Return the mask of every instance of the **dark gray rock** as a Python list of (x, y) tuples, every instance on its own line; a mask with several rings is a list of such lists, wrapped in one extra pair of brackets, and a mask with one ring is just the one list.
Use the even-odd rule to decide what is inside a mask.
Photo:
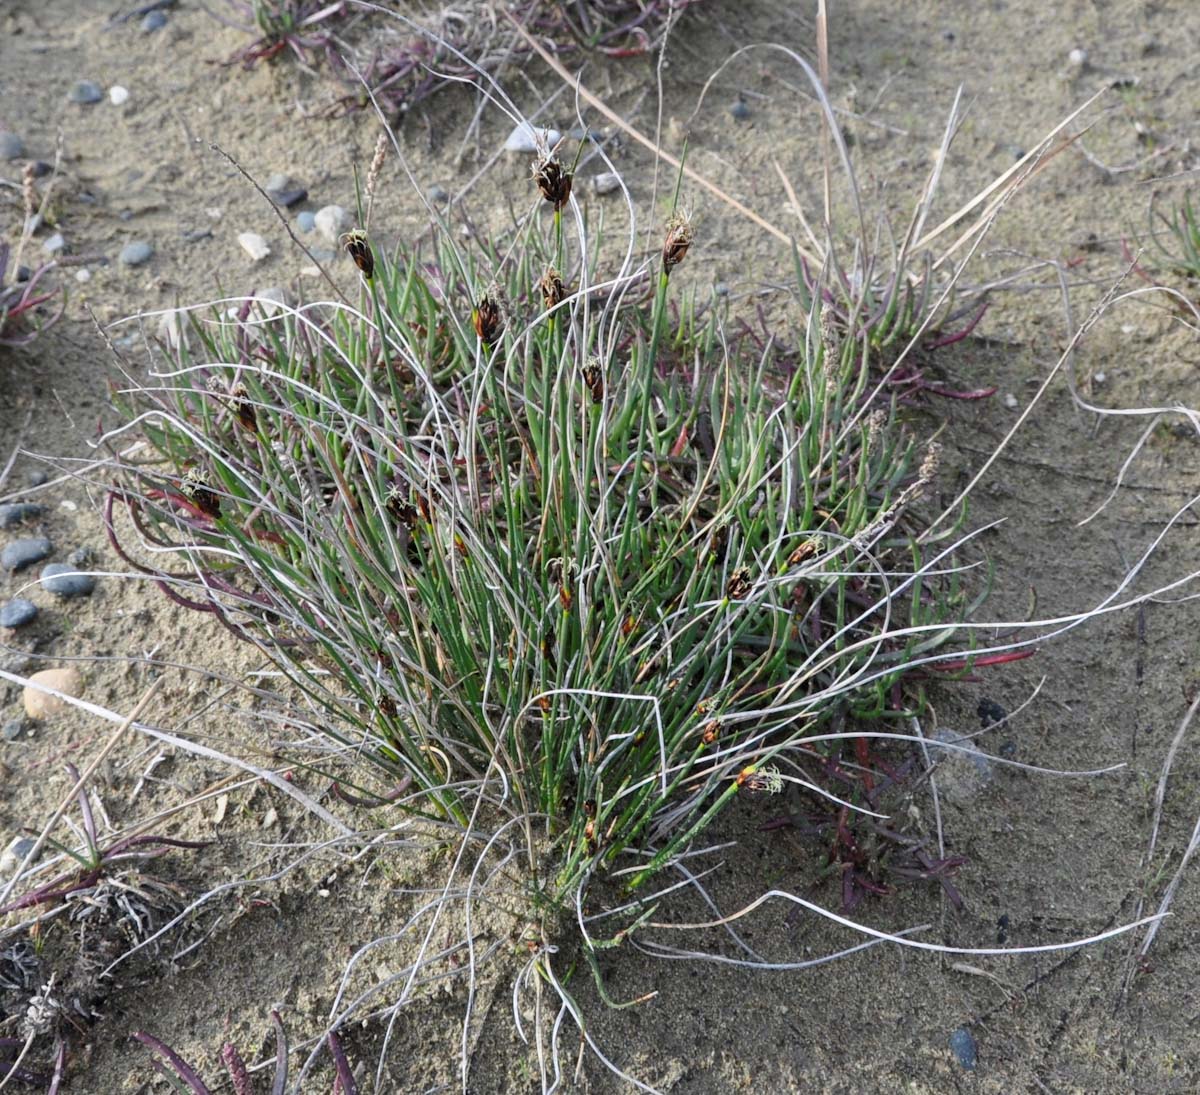
[(17, 540), (7, 545), (0, 553), (0, 568), (13, 571), (18, 571), (43, 560), (52, 552), (53, 546), (50, 540), (44, 536)]
[(24, 144), (22, 138), (17, 134), (5, 131), (0, 131), (0, 160), (12, 161), (21, 158), (24, 154)]
[(23, 598), (15, 598), (0, 605), (0, 627), (14, 629), (21, 627), (33, 621), (38, 613), (38, 607), (32, 602)]
[(154, 255), (154, 249), (152, 245), (144, 241), (132, 241), (123, 248), (118, 257), (120, 264), (127, 266), (139, 266), (148, 261)]
[(739, 121), (743, 121), (747, 120), (751, 117), (752, 113), (748, 105), (743, 101), (739, 99), (732, 104), (729, 109), (733, 118)]
[(95, 588), (96, 578), (89, 574), (79, 573), (76, 566), (60, 563), (51, 563), (44, 567), (41, 573), (41, 583), (46, 590), (65, 598), (72, 598), (90, 595)]
[(49, 162), (38, 160), (33, 162), (32, 166), (34, 178), (41, 178), (51, 174), (53, 167)]
[(20, 719), (13, 719), (5, 722), (0, 732), (0, 736), (6, 742), (10, 742), (18, 740), (24, 731), (24, 722)]
[(68, 93), (69, 101), (79, 104), (93, 104), (99, 102), (103, 97), (102, 89), (94, 82), (87, 80), (81, 80), (73, 84)]
[(450, 195), (443, 187), (435, 184), (427, 190), (426, 195), (428, 202), (432, 205), (437, 206), (445, 204), (449, 200)]
[(7, 877), (13, 874), (36, 845), (36, 840), (26, 837), (18, 837), (13, 840), (0, 856), (0, 877)]
[(973, 1071), (977, 1064), (977, 1043), (970, 1031), (964, 1027), (960, 1027), (953, 1032), (949, 1039), (949, 1045), (958, 1063), (964, 1070)]
[(45, 507), (34, 503), (17, 502), (0, 505), (0, 529), (8, 529), (39, 516), (45, 511)]
[(160, 29), (165, 26), (168, 20), (166, 14), (160, 10), (152, 10), (145, 15), (141, 22), (140, 26), (142, 33), (151, 33)]
[(268, 190), (268, 194), (277, 205), (289, 208), (307, 199), (308, 191), (302, 187), (293, 187), (288, 189), (276, 190)]

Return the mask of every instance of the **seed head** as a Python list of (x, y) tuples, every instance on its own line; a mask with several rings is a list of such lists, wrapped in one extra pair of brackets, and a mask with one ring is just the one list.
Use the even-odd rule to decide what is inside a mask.
[(591, 395), (593, 404), (602, 404), (604, 393), (604, 373), (598, 358), (592, 358), (583, 366), (581, 373), (584, 383)]
[(566, 291), (560, 275), (557, 269), (549, 267), (538, 282), (542, 297), (544, 310), (548, 311), (560, 304), (566, 297)]
[(736, 569), (727, 581), (725, 593), (730, 600), (739, 600), (745, 598), (751, 590), (750, 572), (748, 567), (743, 566)]
[(371, 203), (385, 160), (389, 141), (387, 132), (381, 132), (377, 138), (373, 156), (368, 172), (365, 191), (368, 205)]
[(828, 304), (821, 306), (820, 329), (822, 352), (822, 366), (826, 377), (831, 380), (836, 376), (841, 364), (842, 350), (841, 334), (838, 329), (836, 314)]
[(783, 792), (783, 779), (778, 769), (773, 766), (768, 766), (751, 773), (744, 783), (747, 789), (754, 792), (774, 795)]
[(354, 229), (342, 235), (340, 242), (368, 281), (374, 277), (374, 257), (365, 232), (361, 229)]
[(411, 531), (415, 531), (418, 525), (419, 513), (416, 507), (407, 501), (399, 487), (392, 485), (388, 490), (384, 498), (384, 505), (390, 515), (396, 520), (401, 522)]
[(687, 214), (681, 211), (676, 211), (667, 222), (662, 254), (664, 272), (669, 274), (672, 269), (683, 261), (693, 241), (694, 235), (693, 229)]
[(935, 480), (940, 464), (942, 449), (941, 443), (931, 440), (919, 470), (918, 480), (922, 488)]
[(552, 203), (555, 211), (559, 211), (568, 201), (572, 187), (572, 174), (564, 169), (555, 156), (547, 156), (546, 158), (533, 161), (533, 178), (546, 201)]
[(472, 314), (472, 318), (475, 330), (481, 342), (487, 347), (492, 347), (499, 339), (505, 327), (503, 309), (497, 295), (490, 290), (481, 297)]
[(181, 493), (208, 517), (215, 519), (220, 516), (220, 498), (210, 487), (205, 484), (202, 478), (195, 468), (189, 468), (180, 482)]

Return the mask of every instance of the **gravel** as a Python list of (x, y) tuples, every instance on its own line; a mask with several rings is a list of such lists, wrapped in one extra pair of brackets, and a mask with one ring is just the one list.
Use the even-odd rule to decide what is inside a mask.
[(315, 214), (309, 211), (303, 211), (296, 215), (296, 226), (301, 232), (306, 234), (312, 232), (315, 227)]
[(318, 232), (331, 243), (336, 245), (341, 234), (349, 228), (351, 222), (349, 214), (343, 207), (336, 205), (328, 205), (319, 210), (315, 215), (314, 223)]
[(12, 629), (20, 628), (33, 621), (38, 613), (38, 607), (32, 602), (23, 598), (15, 598), (5, 603), (0, 605), (0, 627)]
[(133, 267), (141, 265), (150, 260), (154, 253), (154, 246), (144, 241), (136, 240), (129, 243), (123, 247), (118, 257), (119, 262), (125, 266)]
[(21, 158), (24, 154), (24, 144), (22, 139), (19, 135), (5, 131), (0, 131), (0, 160), (12, 161)]
[(968, 1029), (964, 1027), (960, 1027), (953, 1032), (949, 1039), (949, 1044), (959, 1065), (965, 1070), (972, 1071), (977, 1067), (977, 1044), (975, 1039)]
[(152, 33), (164, 27), (167, 23), (167, 17), (165, 13), (160, 10), (154, 10), (147, 13), (142, 20), (140, 24), (141, 31), (144, 33)]
[(12, 875), (36, 845), (36, 840), (28, 837), (16, 837), (0, 855), (0, 877), (6, 877)]
[(87, 80), (81, 80), (73, 84), (68, 93), (69, 101), (79, 104), (93, 104), (99, 102), (103, 97), (103, 93), (100, 87), (95, 82)]
[(739, 99), (730, 106), (729, 111), (732, 116), (735, 120), (742, 121), (748, 120), (752, 115), (750, 108), (745, 102)]
[(77, 567), (70, 564), (58, 563), (50, 563), (43, 568), (41, 574), (41, 584), (47, 591), (65, 598), (80, 597), (90, 595), (96, 587), (96, 578), (89, 574), (79, 573)]
[(521, 122), (510, 133), (503, 146), (505, 151), (526, 153), (539, 151), (543, 148), (553, 148), (561, 138), (561, 133), (552, 129), (537, 128), (528, 122)]
[(44, 559), (52, 552), (53, 546), (50, 540), (44, 537), (35, 537), (16, 540), (6, 546), (0, 553), (0, 568), (13, 571), (19, 571)]
[(45, 511), (45, 506), (33, 503), (16, 502), (18, 503), (7, 503), (0, 505), (0, 529), (8, 529), (39, 516)]

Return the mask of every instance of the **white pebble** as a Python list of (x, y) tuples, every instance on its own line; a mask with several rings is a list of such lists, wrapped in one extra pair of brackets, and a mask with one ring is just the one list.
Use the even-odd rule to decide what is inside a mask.
[(1097, 384), (1103, 384), (1106, 380), (1106, 373), (1103, 371), (1097, 371), (1093, 377), (1093, 382)]
[(288, 303), (286, 293), (282, 288), (274, 286), (255, 290), (254, 295), (256, 302), (256, 307), (265, 318), (269, 318), (279, 313)]
[(552, 149), (561, 140), (561, 134), (554, 129), (536, 128), (529, 122), (521, 122), (510, 133), (503, 146), (505, 151), (529, 153)]
[(1088, 54), (1086, 50), (1078, 47), (1071, 50), (1068, 56), (1068, 61), (1073, 67), (1082, 68), (1087, 62), (1088, 58)]
[(158, 337), (167, 344), (170, 349), (177, 349), (181, 344), (182, 339), (179, 318), (179, 310), (171, 309), (163, 313), (159, 320), (158, 329)]
[(112, 104), (119, 106), (128, 101), (130, 94), (126, 88), (120, 85), (114, 85), (109, 90), (109, 97)]
[(610, 193), (619, 189), (621, 184), (620, 176), (613, 172), (605, 172), (595, 176), (592, 181), (592, 186), (596, 193), (602, 195)]
[(1004, 397), (1004, 405), (1009, 409), (1016, 409), (1018, 406), (1018, 399), (1011, 393), (1006, 393)]
[(300, 268), (299, 273), (300, 277), (317, 278), (322, 276), (319, 266), (309, 264)]
[(237, 238), (238, 242), (254, 262), (260, 261), (270, 254), (270, 248), (265, 239), (261, 235), (251, 232), (244, 232), (239, 234)]
[(319, 210), (314, 217), (314, 226), (329, 243), (337, 244), (340, 236), (350, 225), (350, 217), (345, 209), (337, 205), (328, 205)]
[(55, 254), (64, 250), (65, 246), (65, 239), (61, 233), (56, 233), (44, 241), (42, 247), (43, 251), (48, 254)]
[(88, 269), (85, 267), (77, 270), (75, 274), (76, 280), (80, 283), (85, 283), (90, 281), (92, 275)]

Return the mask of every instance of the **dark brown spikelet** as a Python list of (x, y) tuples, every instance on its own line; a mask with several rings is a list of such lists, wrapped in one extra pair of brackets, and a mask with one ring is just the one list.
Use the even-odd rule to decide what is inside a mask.
[(249, 400), (245, 387), (239, 384), (235, 386), (231, 394), (234, 401), (236, 415), (241, 426), (250, 433), (258, 433), (258, 424), (255, 406)]
[(355, 229), (341, 236), (341, 242), (347, 252), (368, 281), (374, 277), (374, 257), (365, 232), (361, 229)]
[(676, 211), (667, 223), (662, 255), (664, 272), (669, 274), (672, 269), (684, 260), (695, 236), (690, 221), (685, 213)]
[(569, 199), (572, 187), (572, 174), (564, 169), (555, 156), (533, 162), (533, 177), (541, 193), (547, 202), (552, 203), (556, 211), (560, 211)]
[(480, 299), (473, 312), (472, 317), (475, 330), (481, 342), (487, 347), (491, 347), (499, 340), (504, 328), (503, 310), (497, 299), (489, 293), (485, 293)]
[(726, 596), (732, 600), (738, 600), (746, 597), (751, 590), (750, 573), (748, 567), (739, 567), (731, 575), (726, 585)]
[(542, 297), (544, 309), (548, 311), (560, 304), (566, 297), (566, 290), (557, 269), (550, 267), (544, 273), (538, 283)]
[(220, 498), (211, 488), (207, 486), (194, 468), (188, 470), (180, 482), (181, 493), (205, 515), (213, 519), (220, 517)]
[(594, 404), (599, 404), (603, 401), (604, 389), (604, 382), (603, 371), (598, 361), (593, 359), (586, 364), (581, 371), (584, 383), (591, 395)]
[(391, 487), (385, 497), (384, 504), (389, 514), (396, 520), (403, 523), (409, 531), (416, 531), (420, 514), (415, 506), (406, 501), (398, 488)]

